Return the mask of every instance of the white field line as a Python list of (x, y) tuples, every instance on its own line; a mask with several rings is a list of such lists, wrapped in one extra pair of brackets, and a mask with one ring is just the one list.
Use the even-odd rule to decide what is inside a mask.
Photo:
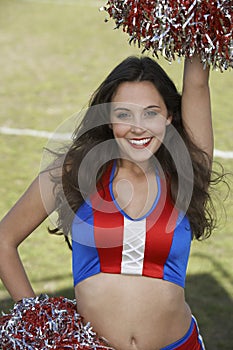
[(233, 159), (233, 151), (223, 151), (216, 149), (214, 149), (214, 157), (217, 157), (227, 159)]
[(57, 140), (70, 140), (72, 134), (70, 133), (55, 133), (41, 130), (27, 129), (19, 129), (6, 127), (2, 126), (4, 127), (0, 127), (0, 134), (10, 135), (29, 136), (35, 137), (42, 138)]
[[(86, 2), (85, 0), (82, 2), (79, 0), (21, 0), (21, 2), (26, 2), (42, 4), (46, 4), (65, 5), (72, 5), (83, 6), (85, 3), (85, 7), (95, 7), (99, 8), (104, 4), (101, 4), (101, 1), (97, 0), (89, 2)], [(105, 0), (104, 5), (106, 2)]]
[[(1, 128), (0, 126), (0, 134), (8, 135), (27, 136), (57, 140), (71, 140), (71, 133), (56, 133), (40, 130), (27, 129), (23, 129), (11, 128), (2, 126)], [(217, 157), (227, 159), (233, 159), (233, 151), (223, 151), (216, 149), (214, 149), (214, 156)]]

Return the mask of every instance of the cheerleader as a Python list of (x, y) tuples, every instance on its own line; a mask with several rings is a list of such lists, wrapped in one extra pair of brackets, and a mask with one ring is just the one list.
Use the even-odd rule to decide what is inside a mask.
[[(55, 161), (35, 179), (25, 193), (0, 223), (0, 277), (16, 304), (12, 314), (1, 318), (0, 335), (3, 349), (98, 349), (109, 348), (117, 350), (203, 350), (204, 346), (197, 323), (185, 298), (185, 281), (191, 243), (194, 238), (198, 240), (208, 237), (214, 228), (214, 215), (210, 210), (211, 199), (209, 193), (213, 152), (213, 137), (209, 88), (208, 84), (209, 68), (204, 69), (198, 56), (194, 55), (193, 60), (185, 59), (182, 96), (178, 93), (174, 84), (161, 67), (153, 60), (147, 57), (129, 57), (115, 67), (92, 96), (89, 107), (81, 123), (74, 133), (72, 143), (66, 151), (57, 154)], [(36, 296), (23, 268), (17, 248), (30, 234), (53, 210), (58, 212), (57, 228), (51, 231), (64, 234), (68, 241), (71, 232), (74, 288), (77, 302), (72, 302), (64, 298), (52, 298)]]

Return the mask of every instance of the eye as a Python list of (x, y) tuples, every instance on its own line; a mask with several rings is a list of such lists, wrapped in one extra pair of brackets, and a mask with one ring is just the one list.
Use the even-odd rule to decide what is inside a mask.
[(131, 114), (127, 112), (121, 112), (117, 114), (117, 118), (122, 119), (126, 119), (131, 117)]
[(148, 110), (146, 111), (145, 111), (144, 115), (147, 117), (151, 118), (155, 117), (159, 115), (159, 113), (153, 110)]

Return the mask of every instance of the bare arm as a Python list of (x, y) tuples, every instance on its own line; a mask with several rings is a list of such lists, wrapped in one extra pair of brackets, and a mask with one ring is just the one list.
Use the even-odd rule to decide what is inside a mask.
[(192, 59), (193, 60), (186, 59), (185, 64), (183, 82), (182, 105), (182, 113), (184, 126), (196, 145), (206, 152), (212, 160), (213, 154), (213, 135), (211, 114), (210, 95), (208, 82), (209, 78), (209, 68), (203, 69), (203, 66), (196, 54)]
[(55, 208), (55, 201), (52, 189), (53, 189), (53, 185), (50, 179), (50, 174), (46, 172), (37, 177), (21, 198), (19, 200), (3, 219), (0, 223), (0, 276), (4, 284), (15, 301), (22, 299), (24, 297), (34, 297), (35, 295), (33, 290), (29, 282), (18, 254), (17, 247)]

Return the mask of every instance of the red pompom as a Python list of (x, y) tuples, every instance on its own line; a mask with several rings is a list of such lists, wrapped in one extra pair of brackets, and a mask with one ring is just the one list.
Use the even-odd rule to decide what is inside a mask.
[(162, 0), (109, 0), (104, 8), (115, 22), (117, 28), (122, 27), (124, 31), (128, 33), (130, 37), (129, 41), (144, 46), (144, 50), (151, 50), (156, 57), (159, 52), (170, 61), (174, 60), (176, 55), (181, 56), (192, 57), (195, 51), (198, 53), (203, 64), (211, 65), (215, 68), (226, 69), (233, 66), (233, 11), (232, 0)]
[(11, 314), (0, 317), (0, 342), (2, 350), (8, 350), (12, 349), (19, 350), (25, 350), (60, 349), (78, 349), (87, 350), (110, 349), (103, 340), (101, 340), (93, 330), (89, 323), (83, 323), (82, 317), (76, 312), (76, 302), (63, 297), (49, 298), (46, 294), (36, 298), (26, 298), (15, 304)]

